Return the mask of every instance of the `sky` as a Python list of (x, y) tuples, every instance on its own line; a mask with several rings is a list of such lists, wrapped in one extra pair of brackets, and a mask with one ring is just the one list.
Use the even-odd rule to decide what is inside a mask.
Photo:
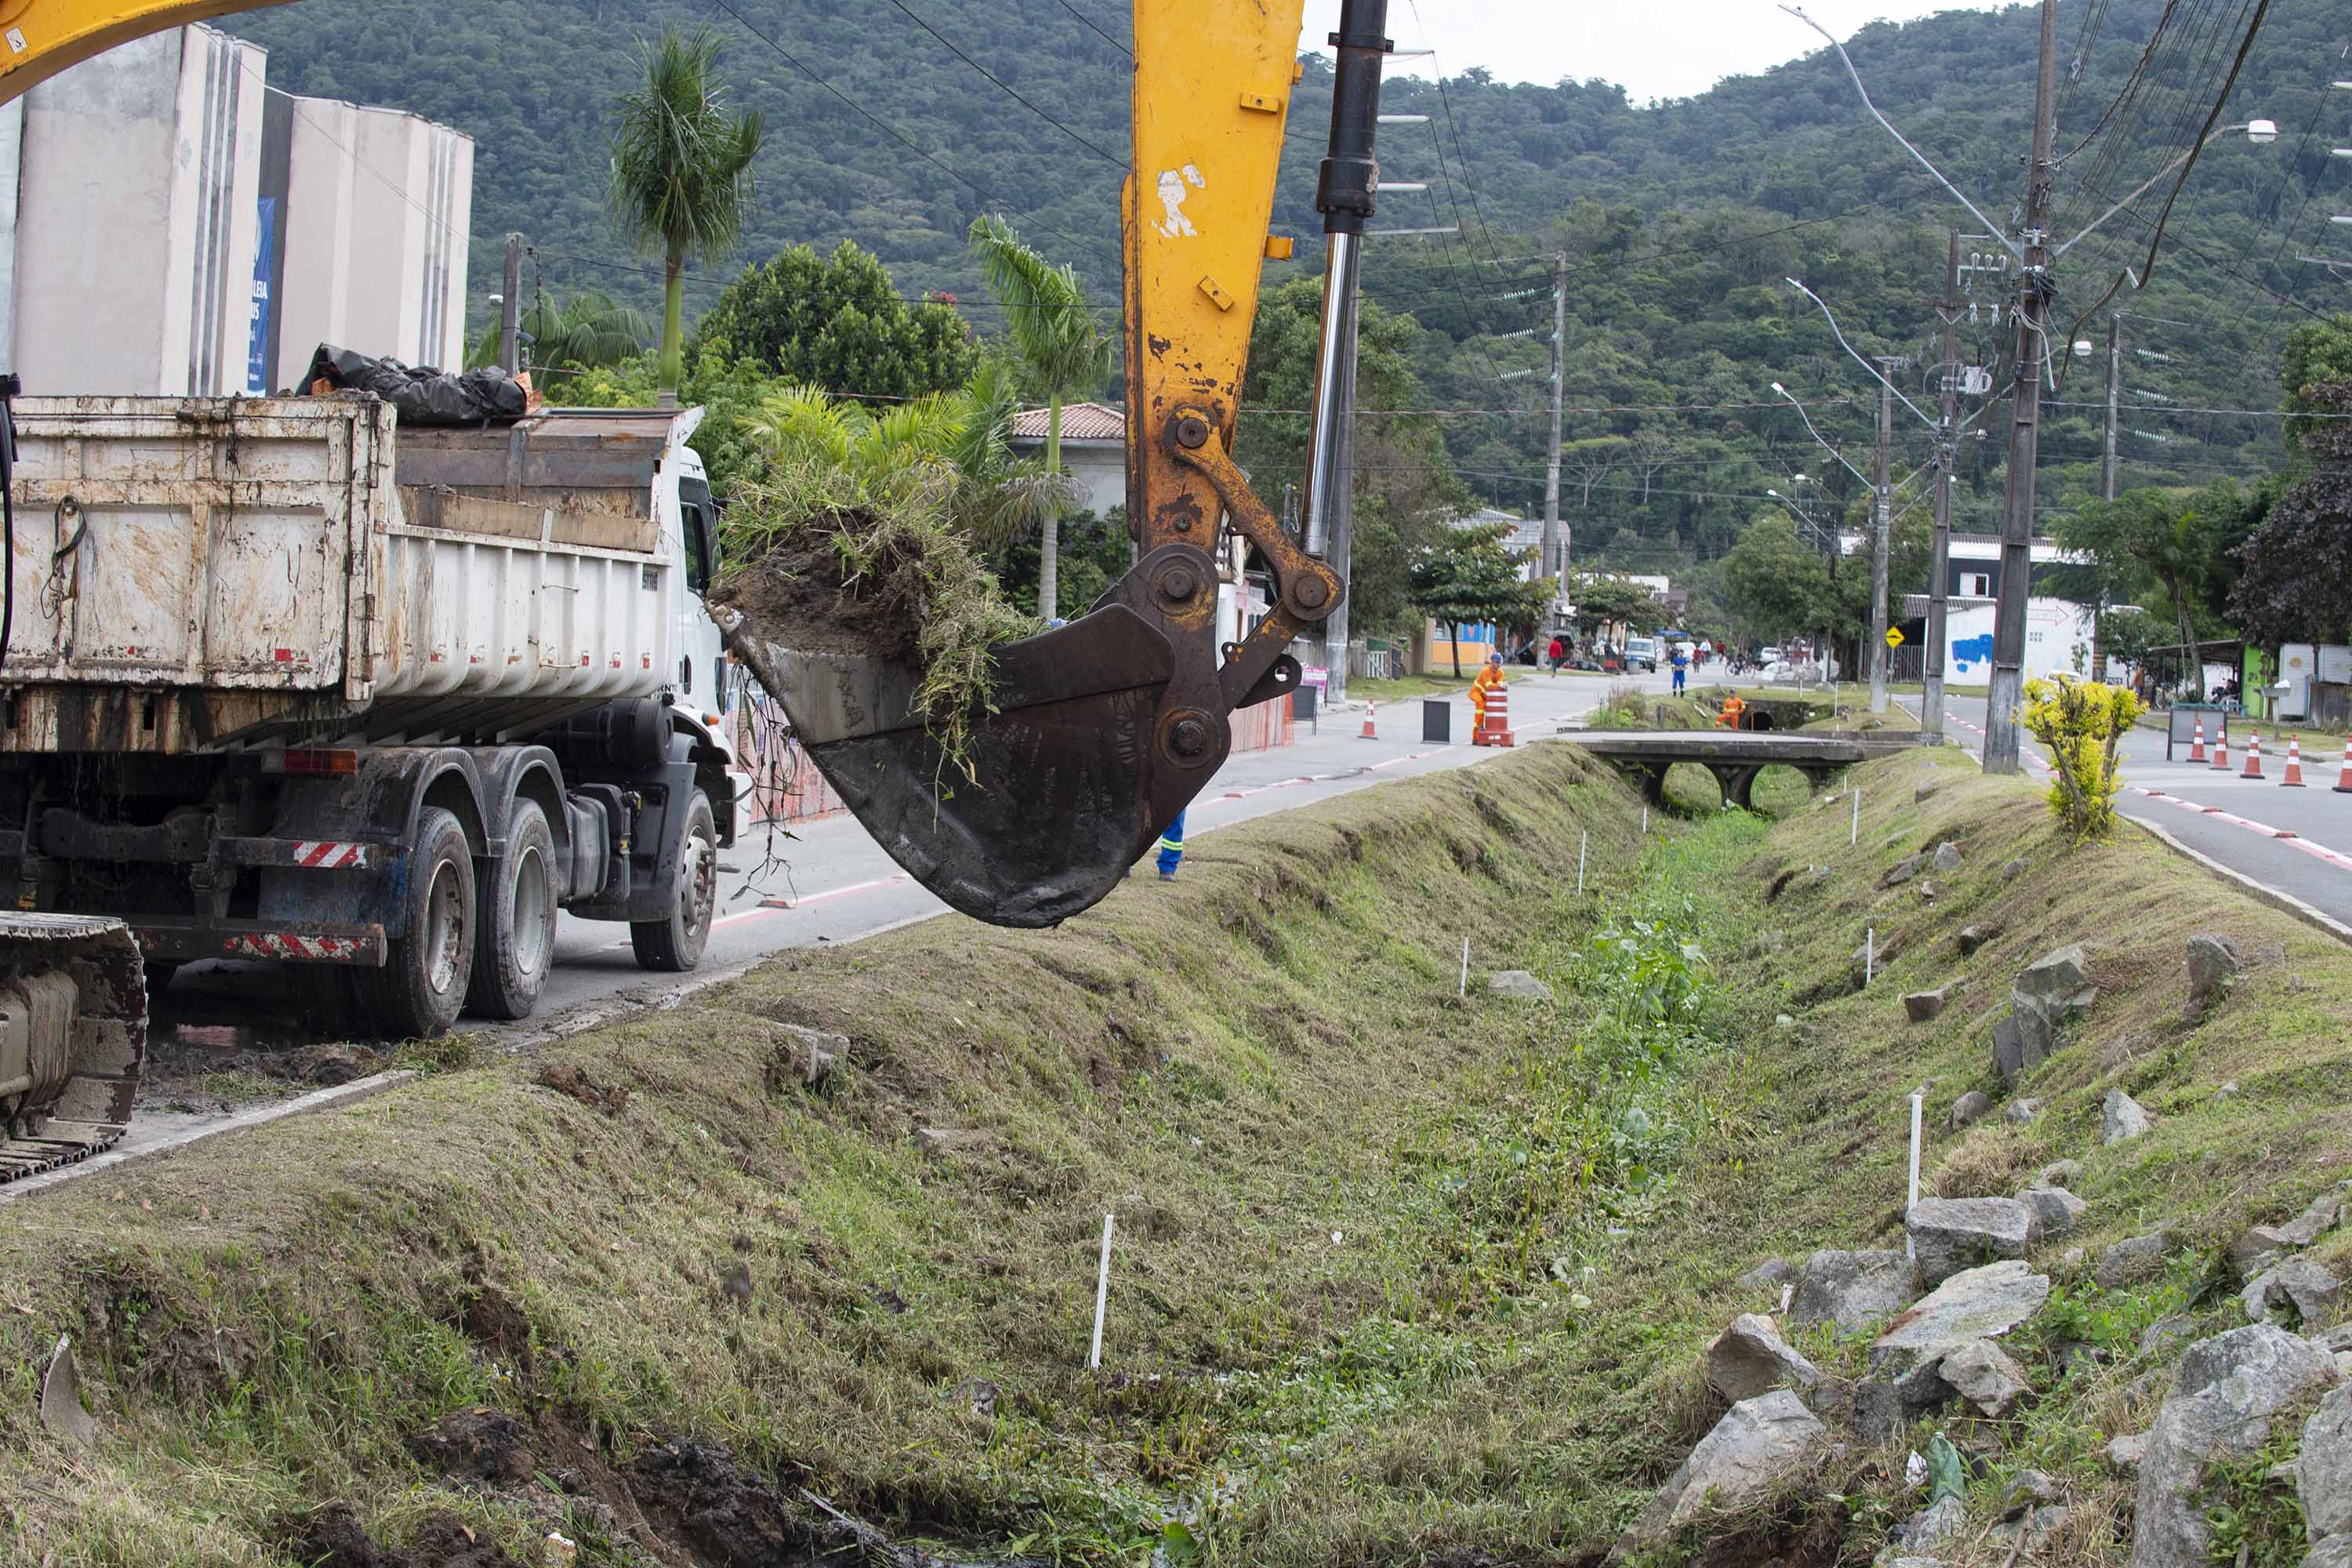
[[(1821, 37), (1769, 0), (1390, 0), (1389, 34), (1400, 51), (1434, 47), (1434, 57), (1392, 59), (1392, 70), (1427, 77), (1433, 65), (1449, 78), (1481, 65), (1500, 80), (1545, 84), (1596, 77), (1624, 85), (1634, 102), (1696, 94), (1726, 75), (1758, 73), (1822, 46)], [(1906, 21), (1950, 9), (1990, 9), (1991, 0), (1809, 0), (1807, 12), (1843, 40), (1875, 18)], [(1340, 0), (1307, 0), (1303, 45), (1320, 47), (1336, 26)]]

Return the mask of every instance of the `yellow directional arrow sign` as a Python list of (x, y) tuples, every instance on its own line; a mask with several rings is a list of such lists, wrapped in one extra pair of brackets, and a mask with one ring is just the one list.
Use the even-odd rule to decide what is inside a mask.
[(1897, 627), (1890, 626), (1885, 633), (1885, 639), (1890, 648), (1899, 647), (1906, 639), (1901, 630)]

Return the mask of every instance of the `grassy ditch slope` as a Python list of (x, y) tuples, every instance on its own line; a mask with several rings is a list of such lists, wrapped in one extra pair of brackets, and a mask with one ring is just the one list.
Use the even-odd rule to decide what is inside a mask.
[[(2000, 1563), (1996, 1499), (2015, 1468), (2039, 1466), (2076, 1505), (2057, 1552), (2118, 1563), (2129, 1492), (2099, 1462), (2105, 1438), (2148, 1419), (2123, 1390), (2180, 1347), (2139, 1353), (2139, 1329), (2166, 1310), (2231, 1321), (2220, 1246), (2248, 1223), (2292, 1215), (2352, 1157), (2352, 973), (2342, 948), (2137, 839), (2065, 847), (2026, 788), (1921, 755), (1865, 769), (1862, 843), (1850, 848), (1844, 802), (1780, 822), (1715, 813), (1642, 842), (1639, 800), (1571, 747), (1544, 743), (1477, 769), (1385, 786), (1201, 839), (1177, 887), (1140, 882), (1056, 933), (1012, 933), (941, 920), (837, 952), (795, 953), (676, 1012), (597, 1031), (527, 1062), (457, 1063), (404, 1090), (0, 1208), (0, 1562), (447, 1566), (555, 1563), (803, 1563), (825, 1546), (872, 1546), (845, 1515), (961, 1560), (1345, 1564), (1594, 1563), (1723, 1408), (1696, 1372), (1701, 1350), (1736, 1313), (1776, 1303), (1733, 1282), (1765, 1257), (1900, 1243), (1906, 1093), (1928, 1081), (1931, 1182), (1946, 1194), (2010, 1193), (2046, 1160), (2080, 1158), (2088, 1210), (2069, 1247), (2168, 1228), (2174, 1259), (2160, 1278), (2108, 1292), (2048, 1247), (2059, 1302), (2010, 1341), (2039, 1392), (2007, 1421), (1942, 1420), (1976, 1464), (1969, 1505), (1989, 1528), (1940, 1552), (1950, 1563)], [(1900, 1473), (1925, 1425), (1848, 1447), (1780, 1495), (1673, 1545), (1718, 1561), (1867, 1562), (1918, 1500)], [(2039, 1114), (1948, 1131), (1943, 1113), (1968, 1089), (1997, 1089), (1984, 1037), (2019, 966), (2067, 940), (2089, 942), (2098, 1004), (2026, 1083)], [(32, 1368), (70, 1333), (100, 1435), (86, 1448), (41, 1428)], [(2263, 954), (2221, 1007), (2185, 1021), (2182, 942), (2210, 929)], [(2253, 1475), (2227, 1500), (2256, 1568), (2290, 1563), (2294, 1505)], [(1102, 1214), (1119, 1215), (1101, 1373), (1086, 1370)], [(2158, 1117), (2146, 1137), (2102, 1146), (2098, 1102), (2123, 1086)], [(1949, 838), (1961, 869), (1881, 889), (1886, 865)], [(1938, 1020), (1906, 1026), (1900, 991), (1971, 980)], [(1859, 1374), (1867, 1342), (1791, 1336), (1832, 1374)], [(814, 1089), (796, 1026), (846, 1037), (841, 1058)], [(1847, 958), (1869, 924), (1892, 957), (1868, 990)], [(1549, 998), (1486, 994), (1488, 972), (1532, 970)], [(2004, 931), (1965, 961), (1952, 933), (1971, 921)], [(1455, 998), (1462, 936), (1474, 939), (1470, 997)], [(1572, 891), (1586, 834), (1593, 890)]]

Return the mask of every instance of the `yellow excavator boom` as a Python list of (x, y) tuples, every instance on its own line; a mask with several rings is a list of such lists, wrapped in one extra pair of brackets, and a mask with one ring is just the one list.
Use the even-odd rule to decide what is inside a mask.
[(182, 25), (289, 2), (285, 0), (0, 0), (0, 103), (16, 98), (50, 77), (119, 44)]

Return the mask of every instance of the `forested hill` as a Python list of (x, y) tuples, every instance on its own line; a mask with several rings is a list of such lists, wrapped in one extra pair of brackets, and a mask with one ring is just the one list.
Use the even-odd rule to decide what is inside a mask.
[[(633, 80), (637, 40), (668, 24), (715, 31), (739, 100), (765, 111), (770, 132), (745, 257), (851, 237), (881, 256), (903, 291), (952, 290), (986, 331), (993, 316), (962, 251), (975, 214), (1002, 209), (1040, 249), (1076, 266), (1108, 310), (1117, 301), (1117, 208), (1129, 91), (1126, 9), (1112, 0), (301, 0), (229, 23), (271, 49), (271, 81), (295, 90), (403, 106), (468, 131), (478, 142), (474, 258), (478, 297), (493, 286), (499, 235), (519, 229), (538, 244), (545, 283), (650, 295), (650, 277), (613, 237), (604, 206), (604, 137), (613, 99)], [(1384, 202), (1384, 224), (1460, 223), (1462, 238), (1381, 240), (1372, 248), (1367, 289), (1431, 330), (1417, 357), (1428, 402), (1447, 408), (1527, 408), (1540, 378), (1497, 378), (1544, 363), (1538, 338), (1500, 336), (1549, 324), (1548, 301), (1501, 298), (1550, 284), (1549, 251), (1570, 253), (1570, 403), (1580, 407), (1768, 402), (1775, 378), (1811, 398), (1859, 395), (1866, 384), (1783, 274), (1801, 276), (1831, 300), (1858, 348), (1918, 353), (1929, 341), (1947, 223), (1977, 226), (1865, 113), (1834, 52), (1824, 52), (1687, 100), (1643, 108), (1604, 82), (1507, 86), (1472, 71), (1435, 87), (1393, 79), (1382, 107), (1432, 114), (1432, 125), (1384, 132), (1383, 174), (1430, 182), (1431, 194)], [(2168, 410), (2267, 408), (2274, 402), (2277, 345), (2292, 324), (2347, 302), (2343, 283), (2295, 257), (2328, 248), (2330, 206), (2352, 207), (2328, 156), (2352, 106), (2325, 102), (2346, 19), (2316, 0), (2275, 0), (2227, 117), (2274, 119), (2278, 142), (2216, 141), (2170, 216), (2166, 251), (2135, 310), (2126, 457), (2137, 481), (2252, 469), (2277, 451), (2270, 421)], [(2031, 96), (2035, 11), (2020, 6), (1867, 28), (1850, 47), (1878, 103), (2002, 226), (2014, 220)], [(1629, 412), (1570, 416), (1570, 441), (1647, 441), (1669, 458), (1645, 474), (1616, 463), (1576, 503), (1664, 546), (1712, 553), (1715, 500), (1805, 465), (1835, 468), (1788, 417), (1715, 409), (1672, 417)], [(2158, 112), (2120, 118), (2061, 178), (2061, 215), (2077, 226), (2157, 164), (2107, 157), (2118, 146), (2178, 150), (2200, 84), (2217, 84), (2231, 61), (2218, 46), (2188, 61)], [(2062, 111), (2061, 148), (2089, 132), (2126, 77), (2167, 0), (2066, 0), (2060, 30), (2070, 54), (2098, 20)], [(1475, 489), (1512, 505), (1528, 501), (1540, 479), (1540, 418), (1449, 416), (1448, 447)], [(1315, 268), (1313, 171), (1328, 114), (1328, 70), (1312, 58), (1295, 105), (1276, 225), (1309, 242), (1269, 282)], [(2066, 383), (2047, 443), (2046, 499), (2084, 489), (2096, 446), (2096, 360)], [(2151, 201), (2069, 257), (2057, 316), (2068, 323), (2146, 244)], [(1992, 348), (1989, 287), (1962, 357)], [(1831, 408), (1840, 438), (1864, 437), (1871, 409)], [(2218, 38), (2240, 5), (2187, 0)], [(732, 263), (691, 281), (689, 310), (707, 304)]]

